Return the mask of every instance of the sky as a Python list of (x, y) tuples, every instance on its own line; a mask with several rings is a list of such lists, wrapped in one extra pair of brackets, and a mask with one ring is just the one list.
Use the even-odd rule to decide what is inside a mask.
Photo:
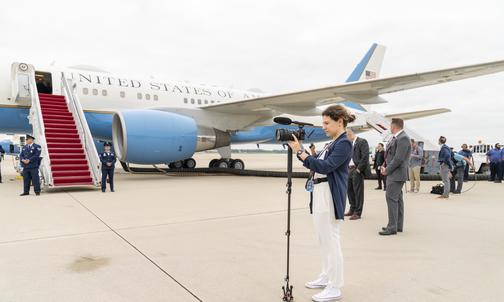
[[(197, 1), (193, 0), (175, 1), (90, 0), (84, 1), (3, 1), (0, 13), (0, 61), (21, 61), (43, 66), (53, 64), (57, 66), (92, 65), (108, 71), (138, 78), (153, 77), (165, 80), (180, 80), (245, 89), (256, 88), (268, 93), (281, 93), (342, 83), (371, 45), (375, 42), (387, 46), (381, 77), (386, 77), (504, 59), (504, 1), (298, 1), (259, 1)], [(390, 113), (437, 108), (450, 108), (452, 113), (407, 122), (408, 126), (434, 142), (440, 134), (448, 137), (448, 144), (457, 148), (464, 142), (473, 144), (480, 140), (487, 143), (504, 142), (504, 73), (385, 95), (389, 103), (373, 106), (374, 111)], [(373, 144), (380, 140), (376, 132), (363, 135)]]

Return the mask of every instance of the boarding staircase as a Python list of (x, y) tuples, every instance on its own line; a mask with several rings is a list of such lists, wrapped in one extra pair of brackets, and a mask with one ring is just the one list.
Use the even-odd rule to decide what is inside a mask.
[(81, 106), (75, 91), (75, 85), (61, 73), (61, 86), (59, 90), (60, 94), (50, 94), (38, 93), (33, 66), (26, 64), (17, 67), (18, 76), (12, 76), (22, 88), (15, 92), (20, 101), (23, 101), (22, 90), (28, 88), (28, 93), (25, 93), (25, 99), (29, 96), (31, 103), (29, 118), (37, 144), (42, 145), (42, 159), (40, 168), (42, 183), (47, 188), (63, 187), (90, 186), (99, 187), (101, 179), (101, 172), (99, 168), (100, 163), (97, 151)]

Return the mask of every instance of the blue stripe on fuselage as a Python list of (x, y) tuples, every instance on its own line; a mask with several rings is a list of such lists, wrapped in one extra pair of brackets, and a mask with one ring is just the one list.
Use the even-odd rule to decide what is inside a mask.
[[(0, 133), (13, 133), (20, 134), (31, 133), (32, 129), (27, 117), (29, 112), (28, 108), (5, 108), (0, 107)], [(232, 143), (259, 143), (278, 144), (275, 138), (275, 133), (277, 129), (282, 128), (292, 130), (298, 130), (297, 126), (274, 125), (269, 126), (258, 126), (246, 131), (239, 131), (231, 135), (231, 139)], [(84, 112), (94, 139), (108, 141), (112, 141), (112, 114), (92, 112)], [(313, 127), (305, 127), (307, 139), (304, 141), (308, 143), (313, 142), (327, 141), (328, 139), (324, 132), (321, 128)]]
[[(0, 107), (0, 133), (12, 133), (19, 134), (32, 133), (32, 128), (28, 120), (29, 108)], [(112, 140), (112, 114), (92, 112), (84, 112), (93, 137), (102, 140)]]

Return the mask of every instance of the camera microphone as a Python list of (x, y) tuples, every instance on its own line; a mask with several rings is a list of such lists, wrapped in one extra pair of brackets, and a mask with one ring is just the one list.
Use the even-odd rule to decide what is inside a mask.
[(275, 123), (285, 125), (289, 125), (293, 122), (292, 121), (290, 118), (285, 117), (275, 117), (273, 120)]

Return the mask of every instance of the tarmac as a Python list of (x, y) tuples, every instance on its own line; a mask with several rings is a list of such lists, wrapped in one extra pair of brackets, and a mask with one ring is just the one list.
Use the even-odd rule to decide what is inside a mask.
[[(226, 175), (181, 175), (127, 174), (118, 167), (115, 175), (116, 193), (104, 193), (96, 189), (69, 189), (21, 197), (22, 180), (16, 179), (11, 158), (2, 163), (4, 182), (0, 187), (0, 302), (21, 301), (217, 301), (281, 301), (286, 267), (286, 208), (285, 179)], [(482, 181), (465, 183), (465, 193), (440, 201), (427, 192), (438, 182), (422, 182), (420, 193), (406, 193), (405, 198), (405, 231), (397, 236), (381, 237), (377, 232), (388, 222), (384, 191), (374, 190), (377, 181), (369, 180), (366, 185), (363, 219), (356, 221), (345, 220), (342, 230), (345, 277), (342, 300), (350, 302), (464, 301), (493, 302), (504, 301), (504, 199), (504, 185)], [(315, 278), (320, 270), (319, 255), (303, 179), (294, 179), (292, 200), (291, 283), (294, 287), (294, 301), (311, 301), (311, 296), (319, 291), (304, 288), (304, 283)], [(279, 170), (285, 169), (285, 156), (278, 154), (234, 154), (244, 160), (247, 168)], [(199, 166), (204, 166), (216, 155), (207, 153), (197, 157)], [(303, 171), (302, 167), (295, 161), (295, 171)]]

